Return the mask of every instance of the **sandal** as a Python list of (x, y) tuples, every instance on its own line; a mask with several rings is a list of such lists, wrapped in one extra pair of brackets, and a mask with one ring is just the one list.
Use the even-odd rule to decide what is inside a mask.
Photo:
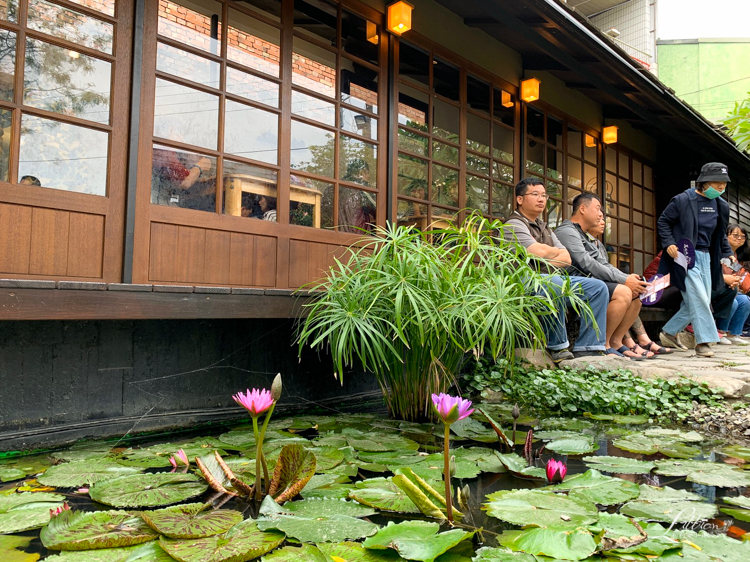
[(608, 355), (613, 355), (621, 357), (625, 357), (624, 356), (619, 350), (615, 350), (615, 349), (610, 347), (606, 349), (605, 354)]
[(636, 353), (628, 347), (624, 345), (619, 348), (616, 351), (621, 354), (625, 357), (631, 360), (635, 361), (639, 361), (647, 359), (645, 356), (637, 355), (628, 355), (628, 353)]
[[(630, 348), (630, 350), (639, 355), (646, 358), (647, 359), (654, 359), (656, 356), (656, 354), (649, 350), (644, 349), (643, 347), (638, 344), (637, 343), (634, 347)], [(641, 352), (637, 351), (638, 347), (639, 348), (643, 351)]]
[[(660, 346), (653, 341), (649, 341), (648, 343), (640, 347), (647, 349), (656, 355), (669, 354), (673, 353), (671, 349)], [(658, 349), (653, 351), (653, 345), (656, 345)]]

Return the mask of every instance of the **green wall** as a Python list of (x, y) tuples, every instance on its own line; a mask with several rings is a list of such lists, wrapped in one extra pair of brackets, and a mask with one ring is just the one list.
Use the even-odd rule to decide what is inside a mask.
[(678, 96), (713, 122), (721, 121), (734, 106), (735, 101), (747, 98), (750, 91), (750, 39), (698, 39), (688, 40), (657, 41), (658, 76), (660, 80), (673, 89)]

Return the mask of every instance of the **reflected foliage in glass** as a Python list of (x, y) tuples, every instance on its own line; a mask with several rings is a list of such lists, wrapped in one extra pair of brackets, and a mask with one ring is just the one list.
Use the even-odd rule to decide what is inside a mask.
[(295, 174), (290, 176), (290, 224), (304, 226), (329, 229), (333, 227), (334, 184), (304, 177)]
[(434, 164), (432, 166), (432, 184), (430, 192), (430, 197), (431, 201), (437, 204), (458, 207), (459, 185), (459, 171)]
[(467, 175), (466, 205), (468, 208), (477, 209), (483, 213), (487, 213), (489, 209), (489, 180), (471, 175)]
[(30, 0), (28, 8), (27, 24), (28, 28), (70, 41), (74, 43), (95, 49), (108, 54), (112, 54), (114, 30), (113, 25), (75, 11), (51, 3), (44, 0)]
[(291, 128), (291, 167), (300, 170), (328, 177), (334, 177), (334, 148), (335, 136), (332, 132), (292, 119)]
[(377, 186), (377, 146), (345, 135), (340, 135), (339, 158), (339, 172), (341, 180), (356, 183), (364, 186), (373, 188)]
[(14, 95), (15, 65), (16, 59), (16, 42), (17, 36), (15, 32), (4, 30), (0, 30), (0, 100), (13, 102)]
[(11, 180), (9, 176), (12, 133), (12, 129), (11, 125), (12, 119), (12, 111), (8, 110), (0, 110), (0, 181), (7, 182)]
[[(404, 195), (423, 200), (427, 200), (428, 190), (428, 162), (418, 158), (402, 154), (398, 155), (398, 193)], [(424, 214), (424, 209), (423, 212), (416, 214)]]

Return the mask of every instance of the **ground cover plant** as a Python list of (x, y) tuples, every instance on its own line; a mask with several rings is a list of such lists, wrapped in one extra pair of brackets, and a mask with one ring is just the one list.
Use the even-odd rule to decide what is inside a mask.
[(308, 288), (321, 294), (308, 308), (308, 315), (301, 323), (298, 334), (299, 350), (308, 345), (330, 351), (337, 376), (342, 382), (346, 368), (360, 367), (374, 375), (380, 385), (389, 411), (396, 418), (414, 421), (435, 420), (429, 397), (448, 391), (468, 353), (484, 348), (493, 357), (513, 358), (516, 347), (536, 348), (544, 341), (541, 320), (555, 311), (561, 298), (567, 298), (580, 316), (592, 315), (590, 310), (567, 283), (559, 290), (537, 272), (533, 261), (522, 246), (502, 240), (502, 224), (471, 215), (463, 226), (424, 234), (412, 228), (391, 226), (380, 230), (336, 265), (320, 285)]
[(538, 369), (529, 365), (502, 359), (496, 361), (490, 358), (482, 357), (473, 362), (472, 368), (462, 375), (461, 385), (466, 393), (479, 395), (485, 389), (503, 393), (506, 400), (524, 405), (527, 410), (532, 407), (541, 413), (560, 412), (576, 415), (587, 413), (595, 415), (643, 415), (648, 418), (660, 420), (684, 421), (693, 409), (693, 401), (713, 406), (721, 404), (723, 398), (718, 391), (688, 379), (668, 380), (644, 380), (624, 369), (610, 370), (591, 366), (583, 371), (566, 368)]

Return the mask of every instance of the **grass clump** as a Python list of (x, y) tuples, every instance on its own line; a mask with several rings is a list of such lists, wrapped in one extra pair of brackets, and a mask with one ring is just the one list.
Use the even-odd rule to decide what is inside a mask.
[(705, 383), (697, 383), (686, 378), (667, 380), (660, 379), (644, 380), (623, 369), (610, 370), (589, 366), (585, 371), (567, 368), (545, 369), (540, 370), (528, 365), (502, 359), (496, 361), (482, 357), (477, 360), (471, 370), (462, 375), (462, 388), (466, 393), (479, 394), (486, 389), (503, 393), (505, 399), (542, 414), (549, 413), (575, 415), (583, 414), (646, 415), (654, 419), (680, 422), (686, 420), (693, 408), (693, 401), (712, 406), (719, 405), (723, 399), (719, 391), (708, 387)]

